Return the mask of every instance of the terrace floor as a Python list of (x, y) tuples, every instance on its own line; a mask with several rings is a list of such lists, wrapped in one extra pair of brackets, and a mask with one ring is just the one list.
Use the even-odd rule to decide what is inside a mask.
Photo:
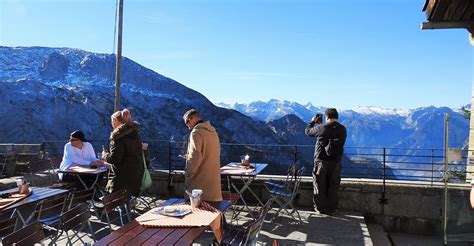
[[(258, 239), (259, 245), (273, 245), (275, 239), (278, 245), (374, 245), (369, 234), (368, 228), (362, 215), (354, 213), (339, 212), (335, 215), (331, 216), (317, 214), (313, 211), (300, 211), (303, 222), (300, 226), (289, 216), (280, 214), (276, 217), (276, 209), (272, 209), (268, 213)], [(97, 241), (109, 233), (109, 229), (99, 230), (107, 226), (105, 220), (101, 221), (94, 215), (91, 220), (94, 231), (99, 231), (96, 236)], [(212, 231), (206, 231), (195, 241), (194, 245), (211, 245), (214, 238)], [(238, 218), (238, 222), (231, 222), (234, 224), (241, 224), (251, 219), (247, 213), (241, 213)], [(87, 230), (79, 234), (84, 236), (84, 241), (91, 243), (93, 242), (90, 232), (89, 234)], [(66, 235), (62, 235), (57, 242), (58, 245), (66, 245), (67, 240)], [(226, 213), (226, 218), (229, 222), (233, 211), (229, 209)], [(144, 207), (139, 207), (138, 211), (142, 212), (145, 211)], [(155, 204), (159, 204), (165, 200), (158, 199)], [(80, 240), (73, 245), (81, 245)], [(47, 240), (43, 243), (47, 244), (51, 241)]]
[[(443, 239), (439, 236), (422, 236), (420, 235), (393, 233), (388, 236), (383, 230), (381, 226), (376, 224), (367, 223), (363, 216), (355, 212), (343, 211), (339, 211), (334, 215), (331, 216), (318, 214), (313, 211), (299, 210), (304, 224), (299, 225), (290, 217), (281, 213), (276, 217), (276, 209), (271, 209), (267, 215), (258, 239), (258, 245), (273, 245), (275, 241), (280, 245), (354, 245), (358, 246), (367, 245), (443, 245)], [(93, 229), (96, 233), (97, 241), (110, 233), (104, 218), (102, 221), (93, 215), (91, 222)], [(209, 230), (204, 233), (197, 239), (193, 245), (212, 245), (214, 237), (213, 232)], [(238, 222), (233, 221), (233, 224), (241, 224), (251, 219), (249, 215), (245, 213), (241, 213), (238, 218)], [(82, 239), (87, 243), (93, 244), (92, 235), (86, 230), (78, 234), (85, 237)], [(159, 199), (147, 197), (146, 199), (154, 204), (158, 205), (167, 199)], [(66, 245), (67, 241), (66, 235), (62, 235), (57, 241), (57, 245)], [(229, 222), (233, 211), (229, 209), (226, 213), (226, 218)], [(137, 212), (146, 212), (145, 206), (138, 206)], [(472, 245), (465, 243), (450, 243), (447, 245)], [(82, 245), (81, 241), (77, 241), (72, 245)], [(43, 244), (47, 245), (51, 242), (48, 238)], [(118, 230), (118, 221), (113, 226)]]
[[(362, 214), (350, 211), (338, 211), (336, 215), (330, 216), (317, 214), (313, 211), (303, 210), (299, 210), (304, 224), (299, 225), (287, 215), (281, 213), (276, 217), (276, 209), (271, 209), (267, 216), (258, 239), (258, 245), (273, 245), (275, 240), (280, 245), (397, 245), (443, 245), (443, 238), (440, 236), (426, 236), (410, 234), (391, 233), (387, 234), (380, 225), (369, 223), (365, 220)], [(101, 222), (96, 216), (92, 216), (91, 222), (96, 235), (97, 241), (110, 233), (109, 229), (102, 229), (107, 227), (104, 218)], [(211, 245), (214, 237), (212, 232), (208, 231), (195, 241), (195, 245)], [(238, 219), (240, 224), (250, 220), (249, 214), (241, 213)], [(84, 236), (84, 240), (89, 243), (93, 242), (91, 235), (87, 230), (79, 234)], [(153, 203), (157, 205), (166, 200), (166, 198), (155, 198), (147, 197), (148, 201), (155, 200)], [(67, 237), (62, 235), (57, 242), (57, 245), (66, 245)], [(230, 217), (233, 211), (229, 209), (226, 213), (227, 221), (231, 221)], [(473, 245), (466, 243), (450, 243), (447, 245)], [(143, 206), (138, 206), (138, 212), (144, 212), (145, 210)], [(9, 180), (3, 179), (0, 183), (11, 183)], [(73, 245), (83, 245), (79, 241)], [(49, 244), (47, 239), (44, 243)]]

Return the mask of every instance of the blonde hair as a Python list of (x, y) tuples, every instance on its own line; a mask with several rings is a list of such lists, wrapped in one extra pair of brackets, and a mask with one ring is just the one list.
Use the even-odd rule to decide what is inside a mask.
[(127, 109), (123, 109), (123, 110), (115, 112), (111, 117), (113, 121), (114, 119), (123, 124), (127, 124), (132, 123), (132, 119), (130, 111)]

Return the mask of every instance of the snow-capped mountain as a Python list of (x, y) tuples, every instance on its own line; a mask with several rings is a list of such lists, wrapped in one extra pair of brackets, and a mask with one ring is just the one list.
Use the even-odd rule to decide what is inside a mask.
[[(113, 113), (115, 56), (105, 54), (97, 54), (77, 49), (62, 48), (29, 47), (13, 48), (0, 46), (0, 109), (0, 142), (36, 142), (65, 140), (73, 130), (82, 129), (89, 139), (107, 139), (111, 130), (109, 117)], [(144, 67), (127, 58), (122, 58), (121, 93), (121, 106), (131, 108), (133, 118), (141, 123), (142, 139), (164, 139), (185, 140), (189, 131), (183, 123), (182, 116), (185, 111), (191, 108), (196, 108), (218, 129), (222, 142), (253, 143), (285, 143), (286, 141), (276, 136), (264, 122), (256, 121), (236, 111), (217, 107), (201, 94), (173, 80)]]
[[(467, 142), (469, 131), (469, 120), (463, 117), (463, 112), (458, 109), (452, 109), (445, 107), (424, 107), (406, 110), (385, 108), (379, 107), (372, 106), (368, 107), (359, 107), (349, 110), (339, 110), (340, 120), (348, 128), (348, 137), (346, 145), (353, 146), (419, 148), (443, 148), (444, 113), (451, 113), (449, 138), (450, 146), (457, 147), (464, 147)], [(285, 115), (292, 114), (296, 115), (303, 123), (309, 121), (314, 114), (319, 113), (323, 113), (326, 108), (325, 106), (316, 107), (309, 103), (306, 105), (302, 105), (295, 102), (283, 101), (273, 99), (267, 102), (258, 101), (248, 104), (242, 104), (226, 105), (229, 107), (258, 120), (262, 120), (271, 122)], [(280, 132), (280, 136), (288, 134)], [(219, 104), (225, 106), (225, 104)]]
[(257, 120), (268, 121), (277, 119), (289, 114), (293, 114), (297, 116), (302, 119), (309, 119), (317, 112), (324, 112), (325, 107), (316, 107), (309, 103), (305, 105), (300, 104), (295, 102), (291, 102), (284, 100), (271, 99), (270, 101), (266, 102), (260, 101), (256, 101), (249, 104), (242, 104), (236, 103), (232, 105), (223, 103), (218, 103), (219, 106), (236, 110)]
[[(85, 133), (87, 138), (93, 140), (107, 140), (111, 130), (110, 116), (113, 112), (115, 59), (113, 55), (93, 53), (77, 49), (63, 48), (28, 47), (13, 48), (0, 46), (0, 138), (0, 142), (23, 143), (40, 143), (46, 141), (65, 141), (73, 130), (82, 129)], [(307, 172), (311, 170), (314, 139), (304, 136), (305, 125), (315, 113), (322, 113), (327, 107), (317, 107), (309, 103), (305, 105), (287, 101), (271, 100), (267, 102), (258, 101), (253, 103), (229, 105), (225, 108), (217, 107), (203, 95), (173, 80), (144, 67), (127, 58), (122, 58), (121, 105), (131, 109), (134, 119), (140, 122), (142, 138), (150, 140), (166, 140), (185, 141), (189, 132), (183, 123), (182, 116), (185, 111), (191, 108), (197, 108), (216, 127), (222, 142), (246, 144), (222, 150), (223, 161), (231, 161), (242, 152), (242, 148), (253, 151), (255, 157), (260, 155), (263, 161), (276, 165), (294, 162), (294, 156), (299, 155), (299, 161), (308, 165)], [(457, 147), (466, 145), (470, 122), (464, 118), (461, 111), (444, 108), (427, 107), (409, 110), (394, 110), (375, 107), (361, 107), (350, 110), (341, 110), (340, 119), (348, 130), (347, 146), (423, 148), (443, 148), (443, 116), (445, 112), (451, 113), (450, 126), (450, 145)], [(267, 152), (245, 146), (249, 144), (285, 145), (285, 147), (274, 152)], [(353, 165), (352, 161), (345, 157), (344, 162)], [(291, 145), (307, 145), (295, 149)]]

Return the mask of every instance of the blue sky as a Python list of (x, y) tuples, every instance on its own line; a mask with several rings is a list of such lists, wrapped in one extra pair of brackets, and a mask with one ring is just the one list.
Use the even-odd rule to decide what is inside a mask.
[[(123, 54), (139, 63), (200, 92), (214, 102), (248, 102), (273, 98), (298, 102), (303, 104), (311, 101), (314, 105), (331, 106), (345, 109), (360, 106), (379, 106), (393, 108), (414, 108), (428, 105), (458, 107), (471, 101), (473, 71), (473, 50), (469, 43), (467, 31), (462, 29), (450, 30), (420, 30), (420, 24), (426, 20), (422, 8), (425, 0), (315, 0), (311, 1), (295, 0), (148, 0), (124, 0), (124, 25)], [(72, 47), (100, 53), (113, 53), (115, 0), (0, 0), (0, 44), (7, 46), (29, 46)]]

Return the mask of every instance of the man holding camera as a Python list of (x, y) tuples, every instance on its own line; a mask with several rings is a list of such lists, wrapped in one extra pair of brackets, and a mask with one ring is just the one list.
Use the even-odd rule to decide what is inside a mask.
[(315, 115), (307, 126), (305, 133), (308, 136), (317, 138), (315, 146), (313, 176), (313, 199), (315, 211), (320, 213), (329, 215), (334, 214), (337, 208), (338, 202), (337, 192), (340, 184), (340, 179), (341, 163), (347, 134), (344, 126), (338, 122), (338, 111), (334, 108), (328, 108), (325, 112), (326, 123), (322, 124), (322, 114)]

